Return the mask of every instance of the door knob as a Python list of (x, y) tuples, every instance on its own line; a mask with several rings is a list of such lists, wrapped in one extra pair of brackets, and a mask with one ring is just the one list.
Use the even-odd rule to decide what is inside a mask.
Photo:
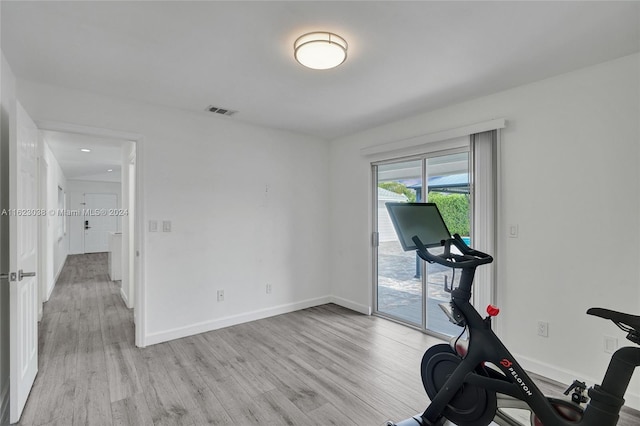
[(21, 281), (23, 278), (28, 277), (34, 277), (36, 276), (36, 272), (26, 272), (25, 274), (21, 268), (18, 272), (18, 281)]

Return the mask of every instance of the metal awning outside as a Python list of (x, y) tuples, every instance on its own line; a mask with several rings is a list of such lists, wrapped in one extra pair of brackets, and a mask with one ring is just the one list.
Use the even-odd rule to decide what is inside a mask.
[[(460, 174), (456, 174), (441, 176), (433, 176), (428, 179), (428, 191), (441, 192), (448, 193), (469, 194), (470, 190), (469, 180), (469, 176), (466, 172)], [(422, 194), (422, 182), (418, 179), (398, 180), (408, 188), (416, 190), (418, 194)]]

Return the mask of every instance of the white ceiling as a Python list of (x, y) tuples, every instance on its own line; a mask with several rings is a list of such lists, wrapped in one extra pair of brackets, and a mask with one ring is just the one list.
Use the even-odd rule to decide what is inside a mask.
[[(17, 77), (209, 114), (203, 111), (209, 104), (240, 111), (232, 117), (219, 117), (310, 134), (330, 139), (388, 122), (421, 111), (438, 108), (640, 51), (640, 2), (367, 2), (289, 1), (230, 2), (144, 1), (116, 2), (1, 2), (2, 49)], [(297, 36), (312, 30), (329, 30), (345, 37), (349, 43), (348, 60), (336, 69), (318, 72), (303, 68), (293, 60), (292, 45)]]
[[(121, 182), (122, 146), (125, 141), (114, 139), (104, 138), (54, 131), (43, 131), (43, 136), (68, 180), (83, 180)], [(82, 152), (81, 149), (90, 149), (92, 152)], [(110, 168), (113, 172), (107, 172)]]

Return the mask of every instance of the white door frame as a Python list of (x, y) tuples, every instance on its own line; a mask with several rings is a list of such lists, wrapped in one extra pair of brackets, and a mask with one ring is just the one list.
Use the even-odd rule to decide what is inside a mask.
[[(51, 220), (49, 216), (43, 215), (38, 218), (39, 222), (38, 243), (38, 252), (39, 262), (38, 270), (39, 274), (38, 305), (38, 321), (42, 321), (43, 311), (43, 303), (47, 301), (47, 286), (46, 282), (47, 272), (47, 259), (48, 237), (48, 221)], [(39, 185), (38, 189), (39, 207), (43, 211), (47, 209), (48, 193), (47, 182), (48, 168), (48, 164), (42, 153), (42, 140), (39, 144), (38, 171), (38, 177)]]
[(136, 153), (135, 200), (134, 213), (135, 227), (134, 234), (130, 236), (136, 249), (133, 266), (135, 273), (135, 283), (130, 283), (135, 289), (134, 305), (135, 344), (139, 347), (145, 347), (146, 314), (145, 309), (146, 292), (144, 276), (144, 258), (145, 254), (143, 232), (144, 203), (141, 202), (144, 191), (143, 182), (141, 178), (144, 164), (143, 159), (144, 137), (140, 134), (120, 131), (53, 121), (35, 121), (39, 129), (92, 136), (130, 141), (136, 143)]
[[(137, 214), (136, 207), (136, 187), (137, 183), (136, 166), (136, 150), (129, 146), (129, 154), (126, 162), (123, 166), (127, 168), (128, 186), (125, 192), (123, 189), (123, 194), (126, 192), (129, 214), (133, 216), (126, 217), (126, 225), (127, 232), (131, 233), (132, 228), (134, 233), (137, 232), (135, 219)], [(134, 262), (129, 261), (126, 268), (128, 288), (124, 297), (129, 307), (134, 306), (136, 289), (135, 285), (136, 269), (139, 265)], [(136, 249), (133, 239), (129, 239), (127, 249), (122, 252), (127, 253), (130, 259), (135, 257)], [(125, 223), (123, 218), (123, 231), (125, 228)]]

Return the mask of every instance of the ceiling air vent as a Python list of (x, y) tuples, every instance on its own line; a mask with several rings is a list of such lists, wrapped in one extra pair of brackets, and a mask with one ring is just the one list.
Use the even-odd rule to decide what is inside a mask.
[(238, 112), (237, 111), (213, 106), (211, 106), (211, 105), (206, 108), (207, 111), (223, 115), (230, 116)]

